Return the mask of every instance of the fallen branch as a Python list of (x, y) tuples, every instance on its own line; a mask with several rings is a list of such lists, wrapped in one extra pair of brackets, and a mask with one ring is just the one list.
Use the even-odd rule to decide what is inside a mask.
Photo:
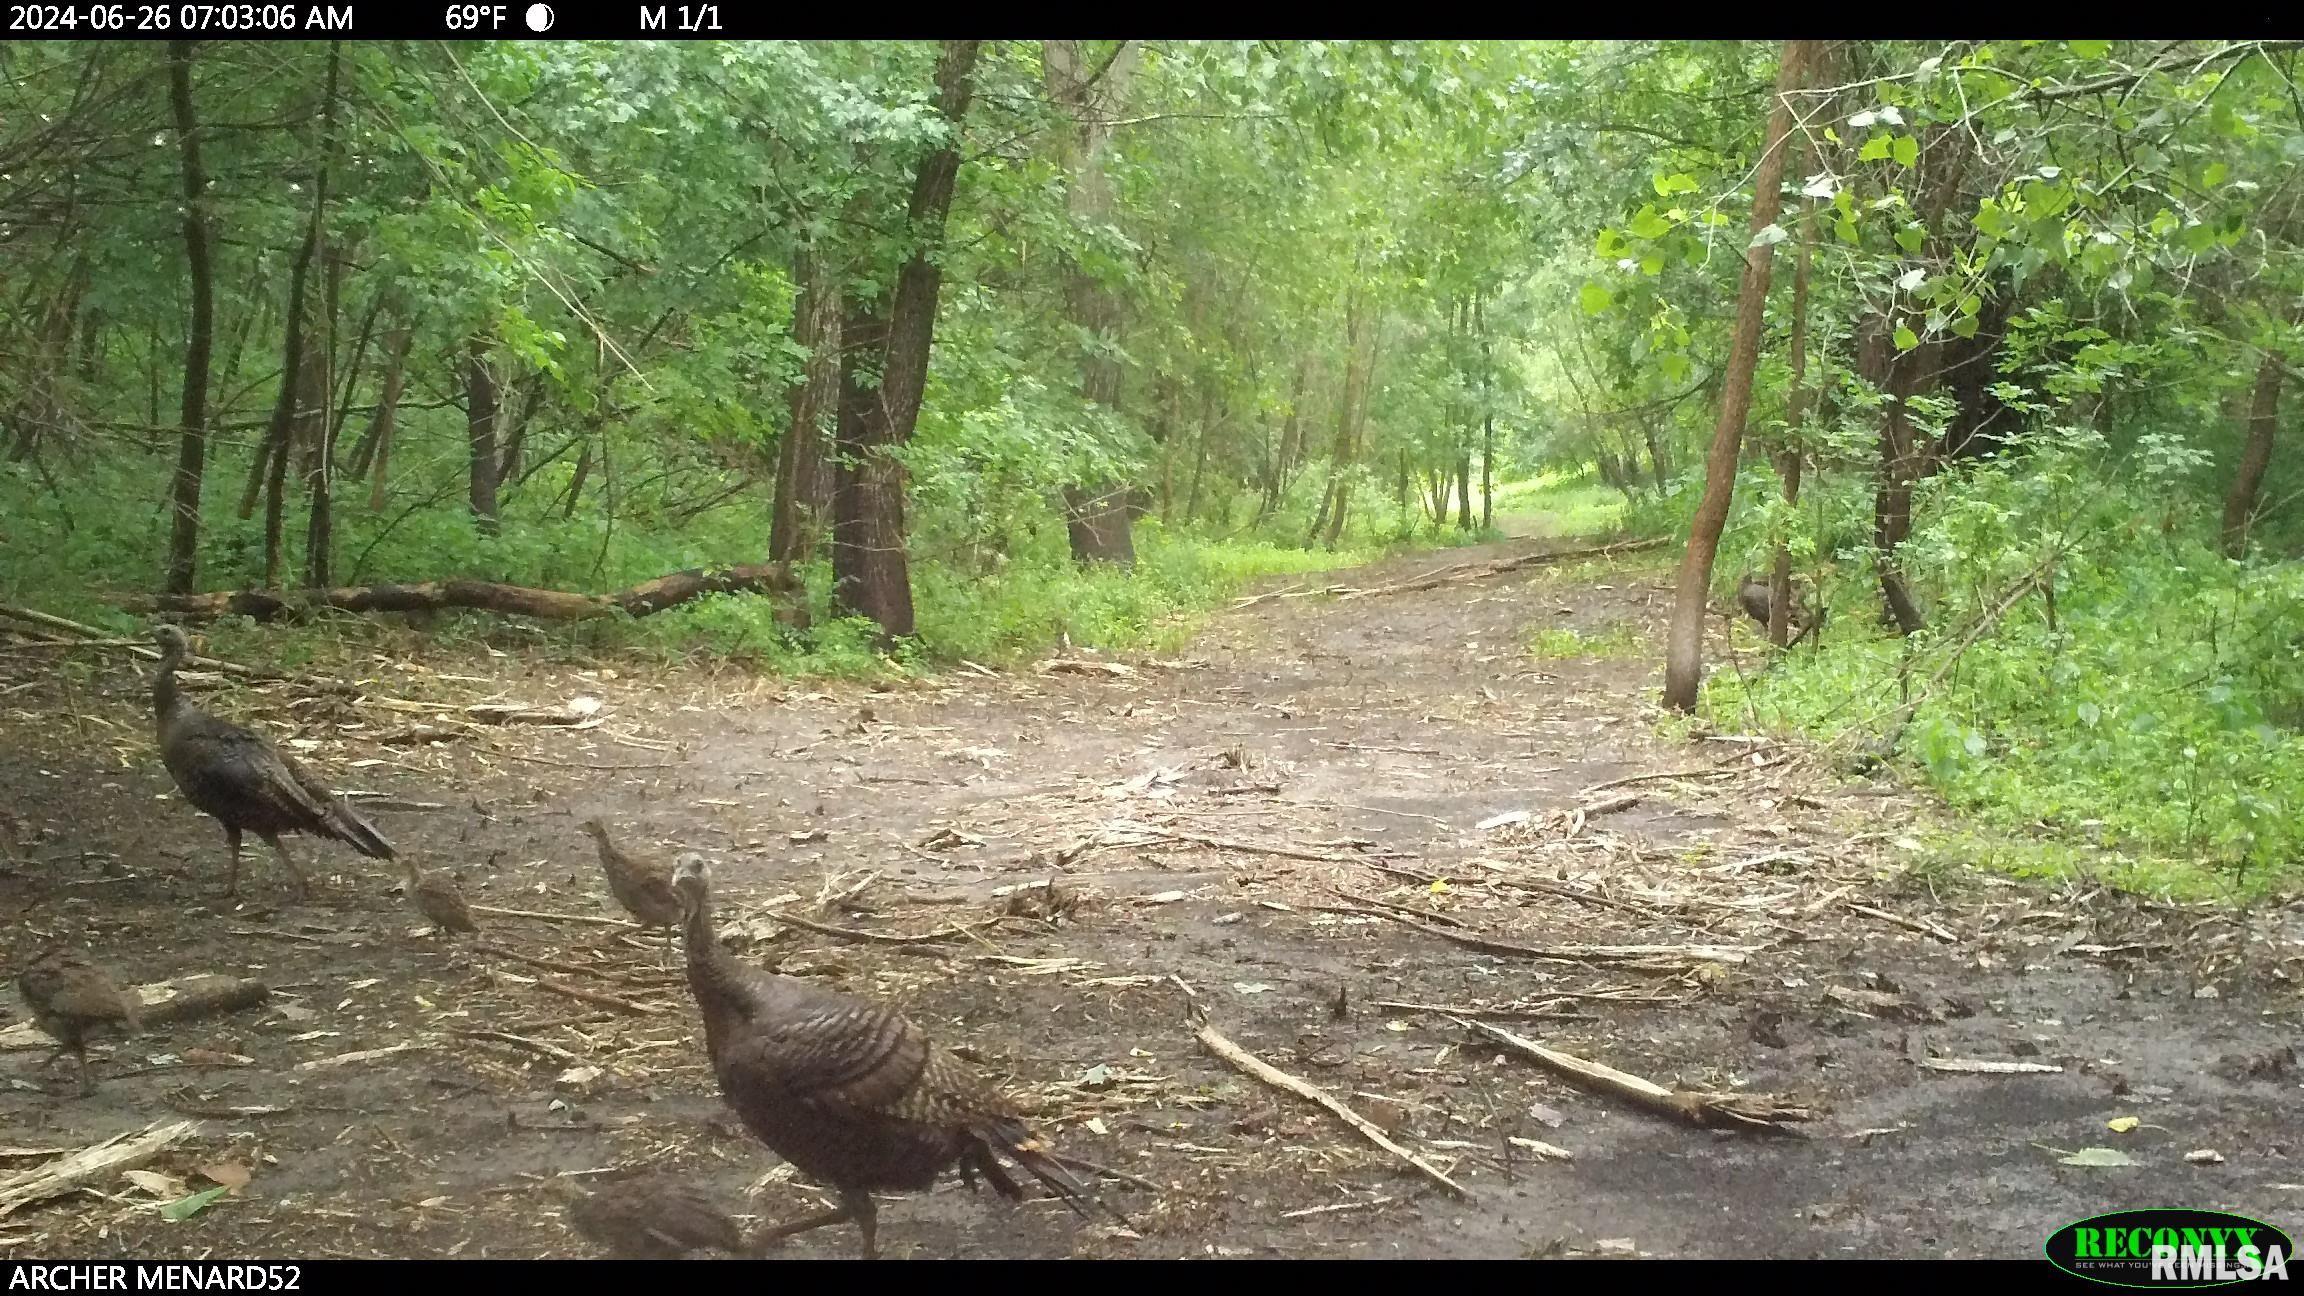
[(429, 1049), (435, 1046), (427, 1042), (410, 1041), (385, 1047), (350, 1052), (297, 1063), (294, 1070), (308, 1072), (364, 1063), (408, 1052)]
[[(138, 998), (140, 1022), (147, 1028), (232, 1012), (259, 1005), (267, 999), (269, 991), (261, 982), (221, 975), (199, 975), (145, 985), (132, 988)], [(0, 1052), (54, 1047), (54, 1041), (34, 1025), (26, 1022), (0, 1031)]]
[(84, 1148), (56, 1162), (0, 1179), (0, 1219), (25, 1206), (86, 1188), (117, 1173), (139, 1167), (170, 1146), (192, 1135), (199, 1127), (198, 1122), (187, 1120), (152, 1124), (133, 1134), (124, 1134)]
[(1376, 1145), (1410, 1165), (1460, 1199), (1470, 1200), (1471, 1194), (1452, 1179), (1388, 1137), (1382, 1130), (1361, 1116), (1326, 1091), (1274, 1067), (1251, 1054), (1210, 1026), (1202, 1023), (1195, 1032), (1200, 1043), (1218, 1058), (1264, 1083), (1296, 1095), (1325, 1108)]
[(1892, 923), (1930, 936), (1949, 944), (1956, 944), (1960, 941), (1956, 935), (1943, 927), (1930, 921), (1910, 917), (1850, 901), (1847, 906), (1854, 912)]
[(1718, 778), (1734, 772), (1710, 766), (1696, 769), (1649, 773), (1629, 776), (1592, 785), (1583, 789), (1578, 796), (1585, 797), (1597, 792), (1643, 782), (1690, 778)]
[(672, 1010), (662, 1006), (652, 1006), (618, 996), (574, 986), (548, 977), (540, 977), (533, 982), (537, 988), (575, 1000), (613, 1009), (632, 1015), (642, 1016), (659, 1015)]
[(794, 594), (802, 587), (783, 564), (764, 563), (682, 570), (607, 594), (589, 594), (462, 579), (411, 584), (382, 584), (285, 593), (255, 589), (182, 595), (134, 595), (116, 601), (129, 611), (165, 613), (192, 622), (237, 615), (263, 622), (300, 619), (319, 607), (354, 613), (431, 611), (458, 608), (555, 620), (586, 620), (622, 613), (641, 618), (711, 594)]
[(552, 1060), (579, 1066), (584, 1060), (577, 1054), (554, 1045), (505, 1031), (490, 1029), (469, 1028), (452, 1030), (456, 1037), (506, 1043), (531, 1051)]
[(1560, 997), (1546, 1004), (1490, 1007), (1480, 1007), (1383, 1000), (1370, 1001), (1370, 1006), (1394, 1011), (1429, 1012), (1452, 1017), (1486, 1017), (1514, 1019), (1597, 1020), (1595, 1014), (1564, 1011), (1559, 1006), (1569, 1001)]
[(1446, 569), (1422, 577), (1391, 585), (1343, 592), (1337, 595), (1339, 601), (1390, 594), (1421, 591), (1460, 581), (1480, 579), (1534, 567), (1588, 558), (1603, 558), (1655, 548), (1670, 542), (1670, 536), (1563, 551), (1545, 552), (1483, 564), (1474, 564)]
[(2056, 1074), (2064, 1071), (2060, 1065), (2031, 1062), (1929, 1057), (1921, 1059), (1918, 1064), (1925, 1069), (1958, 1074)]
[(1483, 952), (1555, 962), (1582, 963), (1646, 960), (1674, 956), (1698, 962), (1743, 963), (1758, 947), (1713, 945), (1582, 945), (1536, 946), (1501, 940), (1467, 931), (1456, 931), (1386, 910), (1372, 909), (1357, 911), (1367, 916), (1383, 918)]
[(1504, 1029), (1466, 1018), (1452, 1018), (1456, 1023), (1595, 1092), (1628, 1100), (1650, 1111), (1703, 1128), (1743, 1128), (1783, 1134), (1796, 1133), (1784, 1123), (1814, 1119), (1817, 1113), (1810, 1108), (1784, 1103), (1769, 1095), (1726, 1094), (1666, 1089), (1640, 1077), (1544, 1047)]

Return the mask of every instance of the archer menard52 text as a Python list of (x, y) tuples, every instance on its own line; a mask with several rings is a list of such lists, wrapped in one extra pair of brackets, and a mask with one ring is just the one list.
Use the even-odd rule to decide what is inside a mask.
[(293, 1264), (179, 1263), (138, 1263), (132, 1264), (64, 1263), (46, 1264), (25, 1262), (9, 1265), (6, 1292), (292, 1292), (300, 1290), (301, 1266)]
[(291, 4), (287, 3), (81, 4), (7, 4), (6, 31), (11, 34), (98, 35), (111, 33), (214, 32), (352, 33), (355, 28), (352, 4)]

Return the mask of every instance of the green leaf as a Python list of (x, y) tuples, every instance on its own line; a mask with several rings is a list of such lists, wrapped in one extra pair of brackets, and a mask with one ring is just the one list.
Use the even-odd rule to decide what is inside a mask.
[(1979, 313), (1981, 306), (1981, 300), (1979, 296), (1974, 294), (1968, 294), (1960, 299), (1958, 306), (1960, 311), (1966, 315), (1973, 316)]
[(1889, 157), (1893, 146), (1892, 136), (1885, 132), (1876, 132), (1866, 141), (1859, 154), (1859, 161), (1877, 161)]
[(1606, 311), (1613, 301), (1613, 295), (1607, 288), (1596, 282), (1587, 282), (1582, 287), (1579, 294), (1580, 305), (1587, 315), (1598, 315)]
[(2222, 184), (2229, 175), (2230, 170), (2227, 164), (2220, 160), (2206, 165), (2201, 174), (2201, 183), (2203, 188), (2212, 188)]
[(2108, 57), (2111, 46), (2110, 40), (2073, 40), (2067, 42), (2067, 46), (2076, 57), (2089, 61), (2101, 61)]
[(161, 1209), (163, 1217), (171, 1221), (183, 1221), (201, 1212), (228, 1193), (228, 1188), (219, 1186), (196, 1193), (169, 1203)]
[(1699, 186), (1694, 178), (1686, 174), (1676, 174), (1668, 176), (1658, 176), (1653, 182), (1655, 190), (1659, 196), (1669, 196), (1676, 193), (1687, 193), (1696, 192)]
[(1916, 138), (1909, 135), (1897, 136), (1892, 147), (1893, 159), (1900, 165), (1908, 168), (1916, 165), (1919, 155), (1919, 146)]
[(1925, 232), (1919, 225), (1907, 225), (1896, 232), (1895, 239), (1896, 243), (1907, 252), (1916, 254), (1921, 251), (1925, 241)]
[(1851, 217), (1843, 216), (1834, 223), (1834, 232), (1839, 241), (1852, 245), (1860, 243), (1856, 222)]
[(1640, 258), (1639, 267), (1643, 275), (1654, 276), (1660, 274), (1663, 264), (1662, 258), (1653, 254)]
[(1598, 234), (1595, 245), (1595, 255), (1604, 260), (1613, 260), (1621, 254), (1627, 244), (1623, 235), (1612, 227), (1604, 227)]
[(1645, 239), (1659, 238), (1670, 231), (1671, 225), (1651, 204), (1642, 207), (1629, 224), (1629, 231), (1635, 237)]
[(1953, 321), (1950, 326), (1950, 331), (1955, 335), (1964, 339), (1973, 337), (1979, 332), (1979, 322), (1975, 317), (1964, 316)]
[(1899, 326), (1893, 336), (1894, 343), (1899, 351), (1909, 351), (1917, 347), (1919, 340), (1917, 336), (1909, 326)]

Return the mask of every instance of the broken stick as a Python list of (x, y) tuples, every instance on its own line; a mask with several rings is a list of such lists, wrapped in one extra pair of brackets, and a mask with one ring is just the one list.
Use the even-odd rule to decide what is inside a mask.
[(1201, 1044), (1217, 1057), (1256, 1079), (1315, 1103), (1329, 1111), (1379, 1147), (1404, 1161), (1457, 1197), (1469, 1200), (1472, 1194), (1449, 1177), (1388, 1137), (1382, 1130), (1326, 1091), (1276, 1068), (1249, 1053), (1208, 1024), (1199, 1025), (1196, 1034)]
[(1782, 1122), (1811, 1120), (1817, 1114), (1810, 1108), (1784, 1103), (1769, 1095), (1748, 1095), (1669, 1090), (1643, 1078), (1542, 1046), (1504, 1029), (1482, 1022), (1451, 1016), (1452, 1021), (1595, 1092), (1625, 1099), (1650, 1111), (1704, 1128), (1744, 1128), (1782, 1134), (1797, 1133)]

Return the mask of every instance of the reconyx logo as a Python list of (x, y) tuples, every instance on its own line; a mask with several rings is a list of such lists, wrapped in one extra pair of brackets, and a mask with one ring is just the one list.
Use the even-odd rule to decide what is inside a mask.
[(2286, 1281), (2295, 1243), (2281, 1230), (2246, 1217), (2213, 1211), (2166, 1208), (2118, 1212), (2083, 1220), (2057, 1230), (2044, 1244), (2048, 1260), (2074, 1276), (2111, 1285), (2140, 1288), (2205, 1288), (2266, 1279)]

